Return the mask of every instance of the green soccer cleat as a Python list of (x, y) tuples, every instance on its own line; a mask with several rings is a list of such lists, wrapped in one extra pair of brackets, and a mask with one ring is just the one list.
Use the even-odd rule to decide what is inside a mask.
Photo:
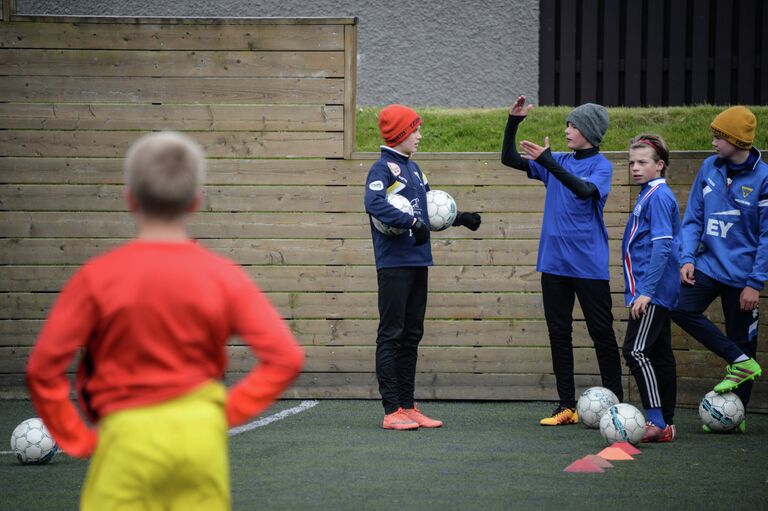
[(753, 359), (751, 358), (745, 361), (732, 364), (726, 367), (726, 375), (723, 381), (717, 384), (713, 389), (716, 393), (720, 394), (733, 391), (741, 384), (754, 379), (761, 375), (761, 366)]

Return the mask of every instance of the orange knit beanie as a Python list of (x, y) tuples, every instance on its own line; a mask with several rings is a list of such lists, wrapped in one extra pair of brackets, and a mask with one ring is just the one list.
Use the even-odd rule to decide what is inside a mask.
[(727, 109), (717, 115), (711, 125), (712, 132), (717, 137), (725, 140), (740, 149), (750, 149), (754, 141), (756, 126), (756, 117), (748, 108), (741, 106), (736, 106)]
[(379, 114), (379, 128), (383, 138), (389, 147), (397, 146), (419, 127), (422, 121), (418, 114), (412, 109), (406, 106), (397, 104), (393, 104), (383, 108)]

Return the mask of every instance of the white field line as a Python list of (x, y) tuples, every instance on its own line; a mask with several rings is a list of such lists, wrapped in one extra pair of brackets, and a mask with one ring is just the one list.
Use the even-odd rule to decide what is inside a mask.
[[(229, 436), (234, 436), (261, 427), (297, 414), (314, 407), (320, 403), (316, 400), (307, 400), (302, 402), (298, 405), (274, 414), (231, 429), (228, 432)], [(14, 451), (0, 451), (0, 455), (7, 455), (14, 454)]]
[(316, 400), (306, 400), (296, 406), (271, 415), (231, 429), (228, 432), (229, 436), (234, 436), (272, 423), (312, 408), (320, 403)]

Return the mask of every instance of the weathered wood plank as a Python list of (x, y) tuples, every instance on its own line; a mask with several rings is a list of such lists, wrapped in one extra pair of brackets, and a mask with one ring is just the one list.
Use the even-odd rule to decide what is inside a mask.
[(163, 103), (167, 104), (188, 103), (202, 104), (241, 103), (343, 104), (344, 84), (343, 79), (285, 78), (143, 78), (94, 77), (88, 78), (86, 86), (81, 78), (63, 77), (48, 78), (44, 80), (5, 76), (0, 78), (0, 101), (9, 102), (113, 103)]
[[(373, 163), (373, 159), (297, 161), (293, 160), (209, 159), (208, 164), (208, 184), (250, 184), (273, 185), (302, 183), (306, 185), (315, 184), (357, 185), (363, 186), (368, 171)], [(7, 157), (0, 159), (0, 182), (11, 183), (120, 184), (122, 179), (121, 168), (122, 160), (117, 158), (23, 158)], [(502, 166), (497, 153), (482, 153), (482, 157), (476, 160), (463, 158), (463, 152), (451, 155), (426, 153), (416, 155), (415, 159), (428, 176), (434, 188), (472, 183), (477, 186), (500, 185), (512, 186), (538, 184), (525, 177), (524, 173)], [(698, 155), (706, 153), (692, 153), (698, 170)], [(629, 197), (633, 199), (638, 189), (632, 188)], [(673, 175), (669, 182), (677, 182)], [(220, 109), (226, 105), (216, 105)]]
[(72, 23), (22, 22), (6, 24), (0, 27), (0, 48), (114, 49), (119, 50), (167, 50), (292, 51), (340, 51), (344, 49), (344, 25), (334, 24), (317, 25), (299, 24), (266, 24), (262, 21), (246, 20), (241, 24), (220, 21), (214, 24), (173, 24), (166, 22), (153, 24), (125, 22), (116, 19), (111, 23)]
[[(288, 157), (341, 157), (343, 149), (343, 133), (339, 132), (197, 132), (194, 137), (204, 148), (209, 157), (250, 157), (254, 158), (283, 156)], [(126, 131), (76, 131), (6, 130), (0, 140), (0, 153), (13, 156), (80, 157), (123, 157), (127, 149), (142, 133)]]
[[(191, 235), (199, 239), (218, 238), (316, 238), (320, 235), (326, 238), (366, 238), (370, 236), (368, 216), (360, 212), (344, 213), (283, 213), (199, 212), (190, 219)], [(61, 238), (129, 238), (135, 234), (135, 220), (128, 212), (0, 211), (0, 237)], [(484, 213), (481, 233), (484, 239), (503, 238), (526, 239), (538, 239), (541, 226), (541, 213)], [(625, 213), (606, 213), (605, 218), (610, 239), (620, 239), (623, 233), (626, 217)], [(433, 233), (435, 239), (468, 237), (469, 233), (461, 227)]]
[[(342, 292), (377, 291), (376, 269), (373, 265), (353, 266), (334, 266), (312, 265), (308, 266), (249, 266), (244, 268), (264, 291), (303, 292)], [(438, 266), (429, 269), (429, 290), (434, 292), (540, 292), (540, 275), (533, 266)], [(0, 266), (0, 292), (57, 292), (73, 272), (74, 266), (21, 266)], [(612, 286), (615, 291), (624, 287), (621, 267), (612, 267)]]
[[(539, 320), (544, 317), (540, 293), (511, 293), (507, 292), (485, 293), (463, 293), (437, 292), (431, 294), (428, 301), (426, 317), (432, 319), (532, 319)], [(267, 295), (284, 317), (292, 319), (378, 319), (377, 297), (375, 292), (335, 293), (297, 293), (271, 292)], [(0, 297), (0, 319), (43, 319), (56, 298), (57, 293), (2, 293)], [(621, 321), (628, 316), (621, 294), (614, 293), (612, 297), (614, 318)], [(714, 308), (710, 310), (712, 321), (723, 321), (721, 312)], [(579, 305), (574, 308), (574, 319), (584, 319)], [(768, 324), (768, 312), (760, 315), (760, 324)]]
[[(170, 129), (180, 131), (194, 130), (211, 131), (343, 131), (343, 106), (309, 105), (134, 105), (25, 103), (0, 103), (0, 128), (6, 129), (87, 130), (137, 130), (141, 131)], [(111, 172), (113, 161), (108, 160), (104, 163), (110, 167), (106, 172)]]
[(335, 78), (344, 77), (344, 52), (226, 51), (209, 51), (205, 50), (187, 51), (128, 51), (115, 49), (93, 50), (43, 49), (0, 49), (0, 75), (32, 77), (106, 77), (113, 76), (134, 79), (138, 77), (255, 78)]
[[(495, 373), (550, 374), (552, 370), (548, 349), (537, 347), (526, 348), (510, 347), (436, 347), (424, 346), (419, 349), (418, 369), (422, 373)], [(346, 347), (342, 346), (305, 346), (305, 372), (375, 372), (375, 346)], [(678, 370), (690, 378), (710, 378), (722, 372), (721, 360), (708, 351), (678, 351), (676, 355)], [(30, 347), (0, 347), (0, 372), (19, 373), (24, 371)], [(229, 371), (246, 372), (254, 365), (255, 360), (249, 346), (227, 346)], [(574, 348), (574, 370), (580, 374), (599, 374), (595, 352), (592, 348)], [(625, 375), (629, 374), (627, 367), (623, 365), (622, 370)]]
[[(294, 186), (273, 186), (267, 187), (210, 185), (205, 188), (205, 211), (216, 211), (357, 212), (363, 213), (364, 187), (331, 186), (321, 187), (299, 184)], [(0, 185), (0, 207), (4, 209), (33, 211), (37, 210), (74, 211), (120, 211), (124, 209), (123, 185), (35, 185), (19, 184), (15, 185)], [(459, 209), (483, 212), (540, 212), (544, 202), (545, 189), (541, 186), (509, 187), (501, 188), (493, 187), (451, 186), (442, 188), (454, 197)], [(622, 187), (614, 191), (608, 199), (605, 209), (610, 212), (624, 211), (628, 202), (628, 188)], [(0, 140), (0, 151), (13, 145), (15, 137), (11, 136), (6, 145)], [(217, 152), (239, 150), (228, 145), (215, 148)], [(333, 141), (335, 150), (341, 150), (340, 136)], [(121, 149), (119, 140), (110, 143), (113, 151)], [(325, 140), (335, 134), (318, 134), (318, 140)], [(275, 140), (276, 144), (298, 146), (281, 140)], [(278, 136), (287, 138), (291, 133), (285, 133)], [(265, 134), (264, 138), (271, 138), (270, 134)], [(74, 146), (72, 150), (81, 150)], [(218, 136), (211, 133), (211, 138)]]
[[(330, 239), (301, 240), (213, 239), (201, 240), (202, 244), (242, 264), (305, 265), (319, 264), (328, 265), (368, 265), (374, 262), (371, 239), (334, 240)], [(537, 240), (485, 240), (441, 239), (436, 238), (431, 241), (435, 265), (475, 265), (530, 266), (536, 263)], [(81, 264), (89, 258), (126, 242), (118, 239), (0, 239), (0, 264), (44, 265), (57, 264)], [(612, 241), (611, 253), (618, 253), (620, 246), (619, 241)], [(619, 265), (620, 261), (614, 259), (613, 264)]]

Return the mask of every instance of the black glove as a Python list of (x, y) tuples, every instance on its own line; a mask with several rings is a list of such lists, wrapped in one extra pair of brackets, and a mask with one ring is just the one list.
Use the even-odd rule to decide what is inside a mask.
[(457, 216), (452, 225), (455, 226), (464, 226), (468, 228), (473, 231), (477, 230), (481, 224), (481, 215), (477, 213), (458, 212)]
[(419, 246), (424, 244), (428, 242), (430, 238), (430, 232), (423, 222), (418, 219), (416, 219), (415, 223), (412, 225), (411, 230), (415, 241), (414, 245)]

